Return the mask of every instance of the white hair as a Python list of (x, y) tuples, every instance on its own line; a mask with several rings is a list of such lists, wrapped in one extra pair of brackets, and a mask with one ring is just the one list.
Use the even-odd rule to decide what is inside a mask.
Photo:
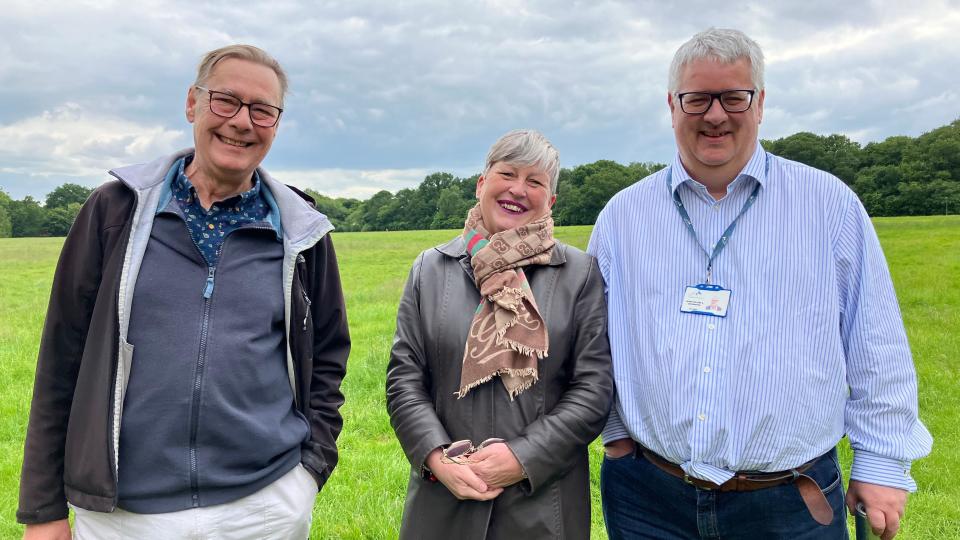
[(756, 90), (762, 90), (764, 86), (764, 60), (763, 53), (758, 44), (739, 30), (729, 29), (710, 28), (695, 35), (678, 49), (675, 54), (669, 70), (669, 93), (675, 93), (679, 90), (681, 73), (684, 66), (696, 60), (706, 59), (728, 63), (733, 63), (745, 58), (751, 65), (751, 80)]
[(549, 177), (551, 194), (556, 193), (559, 171), (559, 153), (546, 137), (538, 131), (529, 129), (519, 129), (508, 132), (497, 140), (491, 147), (487, 155), (484, 170), (484, 176), (494, 164), (501, 162), (518, 166), (540, 166)]

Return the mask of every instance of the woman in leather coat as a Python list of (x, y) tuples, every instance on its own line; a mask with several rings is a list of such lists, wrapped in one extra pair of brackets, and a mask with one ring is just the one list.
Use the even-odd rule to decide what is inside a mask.
[(415, 261), (399, 305), (396, 333), (387, 374), (387, 404), (394, 430), (412, 466), (400, 535), (410, 539), (589, 538), (590, 492), (587, 445), (600, 433), (610, 408), (613, 391), (603, 283), (594, 257), (554, 240), (551, 208), (555, 200), (560, 158), (551, 144), (538, 131), (518, 130), (505, 134), (491, 148), (475, 191), (479, 202), (468, 213), (463, 234), (443, 245), (424, 251)]

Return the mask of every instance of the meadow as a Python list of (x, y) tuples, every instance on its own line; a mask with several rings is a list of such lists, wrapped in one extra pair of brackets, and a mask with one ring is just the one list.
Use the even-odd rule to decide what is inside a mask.
[[(409, 467), (396, 441), (385, 409), (384, 378), (395, 322), (396, 306), (411, 263), (420, 251), (451, 238), (457, 231), (418, 231), (412, 232), (334, 233), (334, 241), (339, 257), (353, 344), (344, 391), (347, 400), (342, 410), (346, 424), (339, 441), (341, 462), (317, 499), (311, 539), (391, 539), (397, 536)], [(879, 218), (874, 221), (891, 268), (919, 376), (921, 417), (936, 438), (932, 455), (915, 463), (912, 471), (921, 491), (911, 496), (900, 539), (960, 538), (960, 429), (957, 422), (960, 401), (960, 216), (907, 218)], [(30, 239), (0, 239), (0, 399), (0, 538), (18, 538), (23, 530), (15, 521), (20, 467), (38, 343), (53, 271), (63, 239)], [(599, 504), (598, 477), (601, 449), (597, 441), (592, 445), (594, 538), (605, 538)], [(591, 227), (560, 227), (556, 237), (584, 249)], [(840, 443), (841, 458), (848, 471), (851, 454), (845, 440)]]

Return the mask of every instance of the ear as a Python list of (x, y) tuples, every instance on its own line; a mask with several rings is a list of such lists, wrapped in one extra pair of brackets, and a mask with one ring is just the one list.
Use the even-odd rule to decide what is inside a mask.
[(186, 107), (185, 112), (188, 122), (193, 123), (195, 120), (197, 99), (196, 96), (197, 93), (195, 87), (191, 85), (188, 89), (186, 103)]
[(762, 121), (764, 100), (765, 96), (765, 88), (759, 91), (759, 96), (756, 104), (757, 108), (757, 122), (759, 125)]
[(479, 199), (481, 195), (483, 183), (484, 183), (484, 176), (480, 175), (478, 179), (475, 194), (476, 198)]
[(556, 194), (553, 194), (550, 199), (548, 204), (548, 208), (552, 208), (555, 202), (557, 197)]
[(672, 93), (668, 92), (667, 95), (667, 100), (668, 106), (670, 110), (671, 116), (671, 124), (673, 128), (676, 128), (676, 124), (674, 120), (675, 114), (674, 115), (677, 105), (674, 101), (674, 97)]

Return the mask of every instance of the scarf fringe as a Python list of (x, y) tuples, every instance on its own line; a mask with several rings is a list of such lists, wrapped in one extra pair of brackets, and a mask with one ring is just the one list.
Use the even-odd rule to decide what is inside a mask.
[(511, 402), (518, 395), (532, 386), (539, 380), (538, 373), (536, 368), (524, 368), (520, 369), (510, 368), (501, 368), (495, 372), (465, 386), (453, 394), (460, 400), (467, 395), (469, 391), (491, 380), (495, 377), (505, 375), (526, 380), (522, 385), (508, 392)]
[(454, 393), (457, 399), (461, 399), (466, 396), (468, 392), (474, 388), (487, 382), (493, 379), (494, 377), (499, 375), (499, 372), (494, 372), (487, 376), (470, 383), (463, 387), (457, 392)]
[(548, 355), (548, 349), (546, 348), (541, 349), (523, 344), (504, 336), (506, 330), (505, 328), (502, 332), (498, 330), (496, 338), (496, 345), (499, 346), (505, 345), (511, 349), (523, 355), (530, 356), (535, 356), (539, 359), (545, 359)]
[[(524, 375), (518, 376), (524, 381), (522, 385), (516, 388), (512, 391), (507, 391), (511, 401), (514, 401), (515, 397), (531, 387), (538, 381), (538, 375), (535, 368), (526, 368), (521, 370), (511, 370), (509, 371), (521, 372), (525, 372)], [(528, 378), (524, 378), (525, 375), (533, 375)]]

